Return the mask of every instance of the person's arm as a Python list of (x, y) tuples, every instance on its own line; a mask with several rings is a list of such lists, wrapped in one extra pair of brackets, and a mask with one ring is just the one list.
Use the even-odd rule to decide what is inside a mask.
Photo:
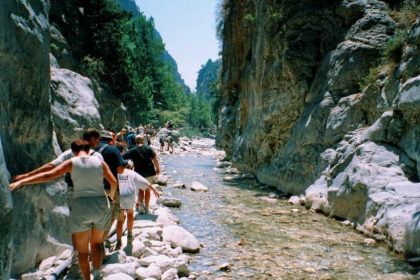
[(102, 161), (102, 165), (104, 173), (104, 177), (108, 182), (111, 187), (111, 191), (109, 193), (109, 199), (110, 197), (112, 201), (113, 200), (115, 199), (115, 194), (117, 190), (117, 179), (114, 178), (116, 177), (112, 174), (111, 170), (108, 165), (105, 161)]
[(158, 175), (160, 174), (160, 169), (159, 162), (157, 158), (158, 157), (154, 157), (153, 159), (152, 157), (152, 161), (154, 165), (157, 176)]
[(52, 161), (34, 170), (27, 173), (21, 174), (14, 177), (13, 176), (13, 181), (19, 181), (21, 180), (40, 173), (49, 171), (53, 169), (61, 164), (73, 156), (71, 150), (66, 150), (55, 159)]
[(13, 191), (25, 185), (48, 182), (66, 173), (71, 171), (72, 167), (72, 165), (71, 160), (67, 160), (58, 166), (49, 171), (44, 172), (30, 176), (15, 182), (9, 185), (10, 192), (11, 191)]
[(52, 170), (56, 166), (51, 163), (48, 163), (34, 170), (27, 173), (17, 175), (13, 177), (13, 181), (18, 181), (40, 173), (45, 172)]
[(149, 185), (148, 188), (151, 189), (154, 194), (155, 194), (156, 198), (159, 198), (160, 194), (159, 193), (152, 185)]

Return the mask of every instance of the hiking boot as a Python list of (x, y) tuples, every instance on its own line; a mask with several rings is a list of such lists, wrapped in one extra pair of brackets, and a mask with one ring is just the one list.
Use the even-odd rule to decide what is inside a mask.
[(99, 280), (103, 279), (102, 276), (102, 274), (100, 270), (93, 270), (92, 272), (93, 280)]
[(117, 242), (114, 248), (114, 251), (116, 251), (120, 250), (122, 245), (121, 240), (117, 240)]
[(128, 234), (127, 237), (127, 242), (128, 244), (132, 244), (134, 239), (134, 236), (132, 234)]
[(137, 210), (139, 214), (143, 214), (147, 213), (147, 208), (142, 204), (140, 204), (138, 208), (137, 209)]
[(108, 240), (110, 239), (106, 239), (104, 242), (104, 247), (107, 249), (111, 249), (111, 242)]
[(67, 279), (81, 279), (82, 277), (80, 270), (77, 251), (73, 251), (72, 258), (72, 262), (67, 272)]

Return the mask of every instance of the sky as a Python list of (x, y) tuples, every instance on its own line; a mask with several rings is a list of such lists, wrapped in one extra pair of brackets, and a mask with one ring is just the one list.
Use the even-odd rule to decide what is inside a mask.
[(219, 44), (216, 38), (216, 10), (217, 0), (135, 0), (140, 9), (148, 18), (153, 17), (156, 28), (161, 35), (165, 44), (167, 50), (176, 61), (178, 66), (178, 70), (184, 80), (191, 90), (195, 91), (198, 72), (202, 65), (206, 63), (208, 59), (214, 60), (219, 58)]

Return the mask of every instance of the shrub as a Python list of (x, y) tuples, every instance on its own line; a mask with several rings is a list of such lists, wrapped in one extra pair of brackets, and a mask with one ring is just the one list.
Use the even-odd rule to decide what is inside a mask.
[(384, 58), (388, 61), (396, 63), (400, 62), (402, 56), (404, 44), (405, 39), (407, 35), (407, 31), (401, 30), (397, 30), (397, 31), (394, 36), (389, 39), (384, 50)]
[(100, 58), (96, 58), (88, 56), (86, 56), (82, 59), (83, 67), (86, 73), (90, 78), (99, 79), (105, 72), (105, 65), (102, 59)]

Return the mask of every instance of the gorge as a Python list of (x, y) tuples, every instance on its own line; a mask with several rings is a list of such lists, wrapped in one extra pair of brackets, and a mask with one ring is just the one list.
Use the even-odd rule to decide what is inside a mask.
[[(350, 220), (359, 231), (378, 240), (383, 240), (394, 250), (409, 257), (420, 257), (420, 34), (419, 3), (415, 1), (339, 0), (335, 1), (295, 0), (253, 0), (239, 1), (221, 0), (220, 36), (223, 40), (220, 85), (221, 96), (216, 144), (225, 150), (229, 159), (242, 171), (253, 174), (259, 182), (271, 186), (288, 195), (304, 195), (306, 208), (340, 219)], [(79, 50), (77, 34), (84, 34), (83, 23), (85, 12), (81, 1), (7, 0), (0, 4), (0, 249), (0, 279), (15, 277), (32, 269), (44, 258), (63, 252), (70, 244), (66, 222), (68, 211), (65, 201), (66, 186), (63, 180), (11, 194), (7, 188), (12, 175), (25, 172), (49, 161), (67, 147), (73, 136), (88, 127), (121, 127), (133, 121), (128, 104), (111, 92), (109, 85), (100, 83), (81, 69), (81, 63), (75, 54)]]

